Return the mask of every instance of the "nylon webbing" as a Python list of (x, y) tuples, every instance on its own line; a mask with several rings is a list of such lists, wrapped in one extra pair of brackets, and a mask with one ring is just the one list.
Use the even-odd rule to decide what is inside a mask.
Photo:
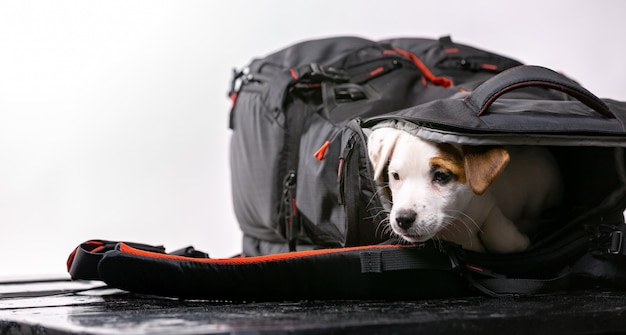
[(379, 273), (387, 271), (422, 269), (427, 270), (452, 270), (453, 268), (449, 256), (443, 253), (430, 250), (420, 249), (383, 249), (379, 250), (371, 250), (360, 252), (361, 268), (361, 273)]
[(482, 292), (493, 297), (500, 297), (518, 295), (533, 295), (553, 293), (566, 289), (569, 285), (571, 272), (565, 271), (554, 278), (540, 279), (512, 278), (483, 278), (477, 279), (471, 274), (466, 272), (466, 277), (473, 286)]

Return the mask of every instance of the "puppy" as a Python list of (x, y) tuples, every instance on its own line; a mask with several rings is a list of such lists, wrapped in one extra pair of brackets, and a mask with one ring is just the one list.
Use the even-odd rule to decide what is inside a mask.
[(391, 207), (389, 215), (389, 223), (394, 233), (409, 242), (422, 242), (430, 239), (445, 240), (461, 245), (464, 249), (482, 252), (506, 253), (524, 251), (531, 243), (527, 235), (535, 228), (537, 220), (543, 211), (558, 204), (561, 198), (562, 188), (560, 176), (556, 163), (547, 149), (539, 147), (498, 147), (464, 146), (426, 141), (405, 131), (392, 128), (380, 128), (373, 131), (369, 137), (368, 148), (369, 156), (375, 171), (375, 178), (384, 192), (390, 192)]

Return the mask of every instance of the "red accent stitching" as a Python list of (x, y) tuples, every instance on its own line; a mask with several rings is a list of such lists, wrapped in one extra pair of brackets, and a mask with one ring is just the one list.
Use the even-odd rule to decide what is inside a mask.
[(444, 50), (444, 54), (448, 54), (455, 53), (459, 52), (459, 48), (449, 48)]

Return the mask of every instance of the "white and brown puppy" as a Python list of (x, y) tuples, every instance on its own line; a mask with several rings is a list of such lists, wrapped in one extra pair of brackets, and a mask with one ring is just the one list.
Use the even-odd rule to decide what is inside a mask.
[(391, 200), (390, 223), (393, 232), (409, 242), (422, 242), (433, 238), (456, 243), (469, 250), (502, 253), (524, 251), (531, 243), (526, 234), (535, 229), (537, 219), (544, 210), (559, 203), (562, 191), (561, 178), (555, 161), (547, 149), (536, 147), (481, 147), (463, 146), (425, 141), (405, 131), (392, 128), (380, 128), (373, 131), (369, 138), (368, 151), (375, 170), (375, 177), (379, 184), (387, 177)]

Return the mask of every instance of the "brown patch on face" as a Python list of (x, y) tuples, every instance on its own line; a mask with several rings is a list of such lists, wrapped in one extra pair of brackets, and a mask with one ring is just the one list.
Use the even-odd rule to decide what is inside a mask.
[(430, 160), (430, 167), (436, 166), (440, 169), (446, 170), (452, 173), (457, 176), (458, 182), (462, 183), (466, 183), (466, 178), (464, 166), (464, 159), (462, 153), (453, 146), (449, 144), (445, 143), (436, 144), (439, 150), (439, 156), (433, 157)]

